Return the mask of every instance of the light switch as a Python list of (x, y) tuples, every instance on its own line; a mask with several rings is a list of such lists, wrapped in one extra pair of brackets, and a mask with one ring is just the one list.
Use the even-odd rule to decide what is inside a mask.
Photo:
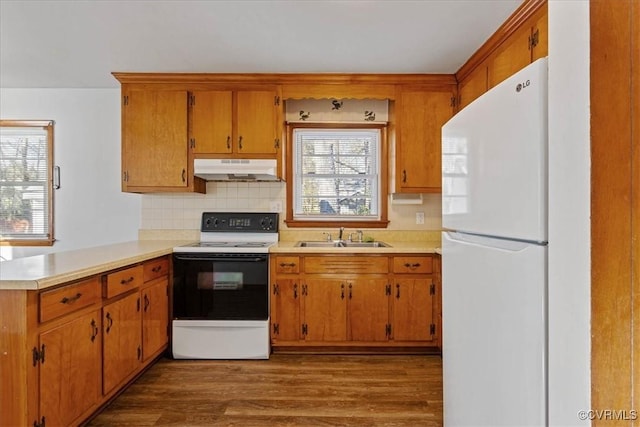
[(416, 224), (424, 224), (425, 219), (424, 214), (424, 212), (416, 212)]

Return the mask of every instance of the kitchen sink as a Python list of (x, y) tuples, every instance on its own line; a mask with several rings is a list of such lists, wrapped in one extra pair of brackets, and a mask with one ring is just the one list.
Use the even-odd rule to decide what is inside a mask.
[(351, 247), (364, 248), (391, 247), (390, 245), (384, 242), (379, 241), (371, 242), (361, 242), (339, 241), (298, 241), (295, 245), (295, 247), (307, 247), (330, 248), (328, 247), (342, 248), (340, 247), (347, 248)]

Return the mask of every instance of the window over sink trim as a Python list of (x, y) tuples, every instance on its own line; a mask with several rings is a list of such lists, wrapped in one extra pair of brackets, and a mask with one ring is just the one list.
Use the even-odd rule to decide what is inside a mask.
[[(312, 228), (341, 226), (355, 228), (386, 228), (389, 222), (387, 209), (388, 201), (388, 173), (387, 128), (386, 124), (370, 124), (360, 123), (356, 124), (340, 123), (287, 123), (287, 147), (286, 152), (291, 154), (287, 157), (286, 171), (287, 205), (285, 224), (289, 227), (305, 227)], [(360, 132), (368, 132), (374, 131), (378, 133), (375, 149), (376, 153), (375, 166), (376, 171), (360, 171), (356, 174), (344, 174), (345, 179), (355, 179), (360, 175), (375, 176), (376, 182), (371, 184), (371, 189), (376, 188), (376, 194), (370, 196), (375, 199), (377, 213), (373, 215), (341, 215), (336, 213), (334, 208), (332, 213), (307, 215), (296, 215), (296, 206), (301, 206), (300, 193), (301, 183), (303, 178), (300, 173), (302, 169), (300, 153), (296, 146), (300, 141), (296, 142), (295, 137), (306, 132), (313, 133), (310, 138), (317, 138), (324, 132), (336, 135)], [(341, 179), (343, 175), (339, 173), (325, 176), (326, 179), (337, 178)], [(333, 195), (336, 199), (333, 204), (336, 205), (337, 196)], [(326, 203), (328, 208), (334, 206)]]

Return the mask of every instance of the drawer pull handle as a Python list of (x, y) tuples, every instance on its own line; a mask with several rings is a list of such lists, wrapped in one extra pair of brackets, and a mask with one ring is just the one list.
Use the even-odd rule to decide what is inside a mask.
[(150, 299), (149, 301), (148, 295), (145, 294), (144, 297), (144, 312), (147, 312), (147, 310), (150, 304)]
[(294, 299), (298, 297), (298, 288), (297, 284), (294, 284), (293, 291), (294, 289)]
[(120, 283), (121, 285), (125, 285), (129, 284), (134, 281), (134, 277), (132, 275), (130, 278), (126, 279), (122, 279)]
[(82, 295), (81, 293), (77, 293), (75, 296), (71, 297), (63, 297), (60, 302), (63, 304), (70, 304), (78, 300)]
[(106, 333), (109, 333), (111, 328), (113, 324), (113, 318), (112, 318), (110, 313), (108, 311), (105, 317), (108, 321), (106, 329)]
[(95, 319), (92, 319), (91, 322), (92, 334), (90, 338), (92, 342), (94, 342), (98, 334), (98, 328)]
[(345, 295), (345, 286), (343, 283), (341, 286), (341, 299), (343, 299), (344, 301)]
[(152, 272), (157, 273), (161, 271), (162, 270), (162, 266), (158, 265), (159, 266), (156, 266), (152, 268)]
[(398, 284), (396, 284), (397, 293), (396, 294), (396, 298), (399, 299), (400, 297), (400, 285)]
[(415, 269), (421, 266), (421, 264), (419, 263), (415, 263), (411, 264), (409, 263), (405, 263), (404, 266), (411, 269)]
[(290, 263), (280, 263), (280, 267), (290, 267), (292, 268), (296, 266), (296, 263), (292, 263), (294, 262)]

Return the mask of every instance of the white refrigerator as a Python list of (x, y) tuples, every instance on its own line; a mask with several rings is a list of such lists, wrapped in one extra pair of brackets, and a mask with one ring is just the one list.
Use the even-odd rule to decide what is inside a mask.
[(547, 263), (548, 243), (547, 220), (547, 58), (542, 58), (493, 88), (455, 115), (442, 129), (442, 208), (443, 212), (442, 261), (444, 420), (445, 426), (548, 426), (547, 377)]

